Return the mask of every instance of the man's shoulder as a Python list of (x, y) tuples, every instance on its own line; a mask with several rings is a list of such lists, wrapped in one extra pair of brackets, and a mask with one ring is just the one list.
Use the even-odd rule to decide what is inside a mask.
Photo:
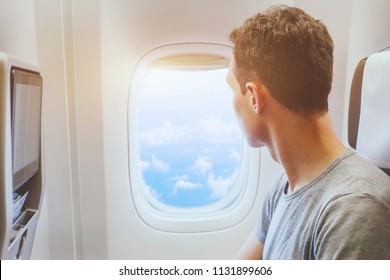
[(338, 183), (345, 187), (349, 187), (356, 190), (367, 187), (365, 188), (371, 189), (374, 185), (378, 189), (385, 191), (390, 192), (390, 177), (386, 174), (380, 169), (372, 163), (359, 155), (351, 149), (338, 163), (334, 168), (334, 169), (329, 172), (328, 176), (327, 181), (333, 181)]
[[(390, 177), (368, 161), (352, 151), (336, 166), (327, 182), (328, 186), (323, 196), (315, 231), (315, 256), (319, 259), (387, 259), (390, 255), (390, 245), (389, 241), (390, 231)], [(380, 247), (376, 244), (386, 245)], [(327, 246), (319, 246), (326, 243)]]
[(333, 201), (342, 201), (346, 204), (349, 203), (353, 204), (359, 199), (363, 199), (366, 201), (372, 201), (377, 200), (387, 204), (390, 208), (390, 177), (377, 167), (367, 160), (352, 151), (338, 164), (327, 179), (326, 182), (327, 186), (325, 195), (328, 202)]

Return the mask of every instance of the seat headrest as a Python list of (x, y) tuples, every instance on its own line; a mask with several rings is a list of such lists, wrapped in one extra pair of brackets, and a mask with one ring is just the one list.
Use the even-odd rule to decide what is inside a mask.
[(376, 53), (361, 61), (356, 68), (352, 83), (349, 108), (348, 129), (348, 140), (350, 145), (361, 155), (371, 161), (390, 175), (390, 51), (383, 51), (385, 52)]

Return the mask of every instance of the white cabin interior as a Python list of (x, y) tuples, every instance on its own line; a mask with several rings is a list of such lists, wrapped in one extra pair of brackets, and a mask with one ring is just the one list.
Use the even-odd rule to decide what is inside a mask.
[[(223, 227), (197, 230), (197, 224), (189, 218), (187, 230), (181, 231), (156, 229), (142, 219), (134, 202), (130, 174), (133, 162), (129, 157), (130, 113), (129, 94), (137, 64), (146, 53), (161, 46), (184, 43), (208, 43), (231, 45), (227, 36), (232, 29), (241, 25), (245, 19), (273, 5), (282, 4), (299, 7), (324, 22), (333, 38), (335, 47), (333, 87), (330, 96), (330, 112), (336, 132), (346, 145), (347, 102), (353, 71), (361, 59), (390, 45), (390, 2), (386, 0), (341, 0), (292, 0), (288, 1), (266, 0), (200, 0), (194, 1), (172, 0), (86, 0), (82, 1), (62, 0), (0, 0), (0, 52), (4, 52), (39, 65), (43, 81), (43, 132), (45, 149), (44, 168), (45, 191), (31, 258), (36, 259), (230, 259), (253, 228), (266, 191), (281, 170), (280, 166), (272, 160), (265, 149), (250, 152), (259, 158), (259, 179), (253, 203), (247, 207), (236, 208), (242, 212), (238, 222)], [(233, 214), (229, 212), (225, 218), (229, 220)]]

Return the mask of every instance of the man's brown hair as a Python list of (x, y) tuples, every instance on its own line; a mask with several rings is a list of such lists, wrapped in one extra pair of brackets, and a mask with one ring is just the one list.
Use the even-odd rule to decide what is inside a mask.
[(311, 116), (326, 113), (328, 109), (328, 96), (331, 89), (333, 66), (333, 43), (332, 39), (323, 23), (313, 18), (300, 9), (286, 6), (273, 6), (264, 12), (246, 20), (243, 26), (233, 30), (229, 36), (234, 45), (234, 56), (236, 64), (236, 70), (234, 74), (239, 82), (242, 92), (245, 93), (245, 84), (252, 80), (260, 80), (276, 100), (290, 110), (304, 116)]

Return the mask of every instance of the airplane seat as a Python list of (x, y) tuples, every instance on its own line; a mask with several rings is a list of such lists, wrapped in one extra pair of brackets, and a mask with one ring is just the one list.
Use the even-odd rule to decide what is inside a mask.
[(361, 60), (356, 67), (352, 82), (350, 96), (348, 122), (348, 141), (351, 147), (356, 149), (357, 153), (371, 161), (383, 170), (386, 174), (390, 176), (390, 46), (381, 51)]

